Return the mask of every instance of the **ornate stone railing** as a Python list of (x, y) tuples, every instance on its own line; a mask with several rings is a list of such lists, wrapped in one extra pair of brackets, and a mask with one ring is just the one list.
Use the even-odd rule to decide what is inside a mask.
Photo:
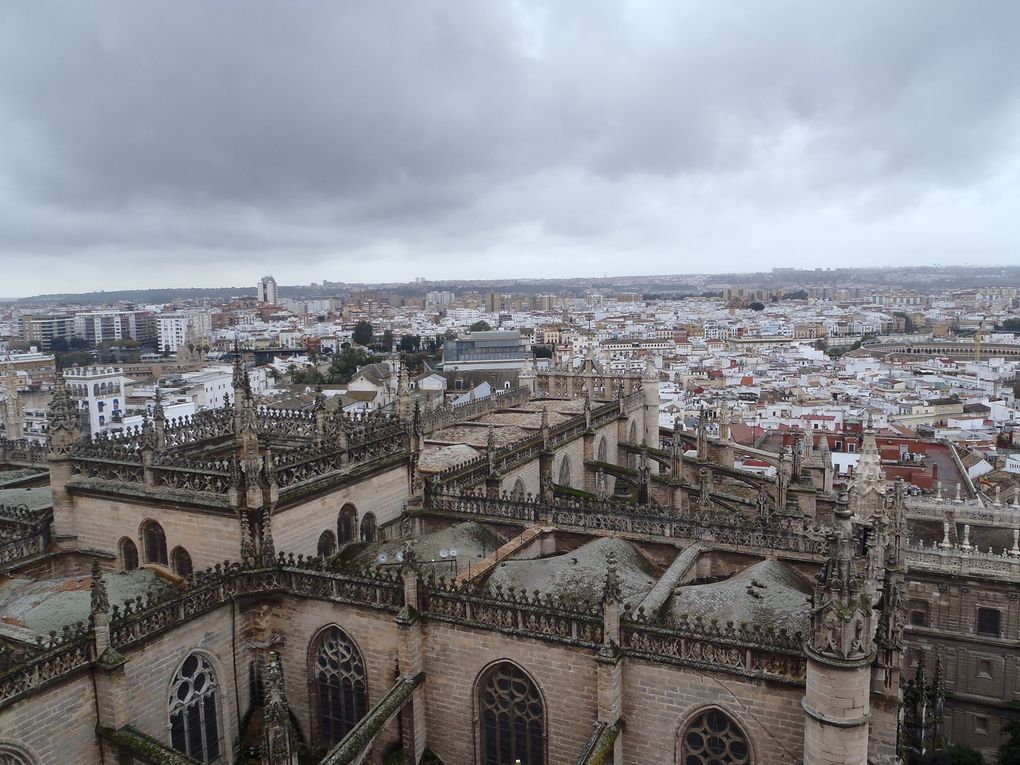
[(135, 599), (112, 605), (110, 623), (110, 643), (117, 648), (131, 646), (186, 620), (213, 610), (229, 602), (232, 598), (270, 592), (285, 592), (293, 595), (373, 607), (396, 612), (403, 603), (402, 583), (399, 577), (386, 571), (340, 572), (322, 571), (320, 559), (288, 556), (281, 553), (275, 567), (255, 568), (227, 562), (198, 573), (189, 579), (189, 589), (182, 594), (170, 593), (163, 598)]
[(422, 417), (422, 425), (425, 433), (431, 433), (463, 420), (472, 419), (502, 409), (522, 405), (528, 401), (531, 395), (530, 389), (524, 386), (519, 386), (506, 390), (495, 390), (488, 396), (447, 408), (439, 409)]
[(504, 494), (496, 499), (481, 492), (456, 494), (432, 493), (429, 498), (429, 509), (466, 515), (504, 519), (529, 523), (542, 522), (594, 531), (627, 532), (635, 534), (711, 542), (740, 547), (752, 547), (822, 556), (826, 551), (825, 529), (808, 526), (798, 520), (784, 520), (762, 525), (741, 516), (712, 512), (681, 512), (676, 509), (609, 502), (558, 501), (548, 504), (530, 495), (522, 499)]
[(421, 613), (430, 619), (467, 625), (521, 636), (568, 643), (593, 648), (602, 644), (603, 619), (601, 605), (596, 603), (563, 601), (550, 595), (540, 595), (537, 591), (529, 595), (526, 591), (488, 590), (477, 588), (469, 582), (458, 585), (441, 578), (429, 580), (419, 591), (419, 606)]
[(185, 417), (167, 419), (164, 429), (166, 447), (172, 449), (218, 439), (234, 435), (234, 408), (220, 407), (220, 408), (204, 410)]
[(314, 438), (316, 434), (316, 417), (314, 412), (289, 409), (274, 409), (266, 407), (260, 407), (257, 412), (258, 432), (270, 436), (288, 436), (302, 438)]
[(908, 569), (921, 570), (929, 570), (959, 576), (974, 575), (978, 576), (1007, 577), (1015, 581), (1020, 575), (1020, 554), (1015, 554), (1008, 550), (998, 554), (990, 550), (982, 551), (975, 549), (966, 550), (955, 547), (943, 547), (938, 543), (934, 543), (930, 546), (910, 545), (906, 554)]
[(52, 512), (48, 508), (41, 511), (31, 510), (25, 506), (0, 505), (0, 571), (6, 570), (28, 558), (44, 553), (47, 549), (50, 537), (50, 523), (52, 519)]
[(0, 438), (0, 464), (7, 464), (34, 467), (43, 467), (47, 465), (47, 448), (25, 439), (12, 440), (5, 438)]
[(48, 640), (39, 637), (35, 645), (15, 648), (0, 647), (0, 707), (52, 682), (67, 676), (80, 669), (87, 667), (95, 658), (95, 646), (90, 626), (79, 622), (74, 628), (65, 627), (62, 636), (52, 631)]
[(704, 624), (699, 621), (685, 621), (680, 625), (663, 626), (624, 619), (621, 623), (621, 647), (626, 654), (658, 662), (666, 662), (709, 670), (720, 670), (757, 678), (764, 678), (802, 685), (806, 675), (806, 657), (803, 651), (801, 634), (769, 630), (745, 624), (733, 625)]

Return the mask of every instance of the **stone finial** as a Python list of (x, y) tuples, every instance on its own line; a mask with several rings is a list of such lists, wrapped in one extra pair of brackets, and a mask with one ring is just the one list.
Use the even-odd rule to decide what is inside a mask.
[(239, 521), (240, 525), (240, 555), (242, 562), (254, 561), (256, 557), (256, 551), (247, 514), (241, 510)]
[(297, 750), (290, 720), (290, 713), (285, 691), (283, 674), (278, 653), (270, 652), (265, 671), (265, 692), (263, 706), (263, 721), (261, 761), (263, 765), (297, 765)]
[(1020, 556), (1020, 529), (1013, 529), (1013, 543), (1012, 547), (1009, 551), (1009, 556), (1016, 557)]
[(261, 533), (260, 558), (262, 565), (267, 566), (273, 566), (276, 562), (276, 556), (275, 545), (272, 533), (272, 518), (271, 505), (267, 503), (264, 508)]
[(110, 607), (107, 590), (98, 559), (93, 559), (91, 574), (91, 605), (90, 610), (92, 615), (109, 613)]
[(66, 384), (62, 369), (58, 367), (54, 389), (49, 404), (47, 414), (47, 429), (49, 452), (53, 453), (68, 454), (73, 444), (81, 438), (81, 423), (78, 408), (75, 402), (71, 397)]
[(620, 602), (621, 596), (621, 583), (617, 569), (617, 560), (615, 552), (610, 551), (606, 557), (607, 569), (604, 596), (607, 601)]
[(960, 546), (962, 550), (966, 551), (970, 551), (972, 549), (972, 545), (970, 543), (970, 525), (965, 523), (964, 528), (964, 535), (963, 540)]

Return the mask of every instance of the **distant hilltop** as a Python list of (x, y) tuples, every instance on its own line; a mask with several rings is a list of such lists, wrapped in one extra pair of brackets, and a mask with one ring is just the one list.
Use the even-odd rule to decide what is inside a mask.
[[(613, 290), (650, 294), (692, 295), (734, 286), (751, 286), (758, 288), (864, 287), (930, 291), (987, 287), (1020, 286), (1020, 266), (927, 266), (919, 267), (776, 269), (764, 272), (715, 274), (676, 274), (559, 278), (524, 277), (481, 280), (443, 279), (432, 280), (420, 278), (410, 282), (366, 283), (324, 282), (320, 284), (279, 286), (279, 297), (295, 299), (340, 296), (353, 292), (382, 289), (401, 294), (417, 295), (436, 290), (554, 294), (564, 291)], [(63, 304), (146, 303), (167, 303), (179, 300), (254, 298), (255, 290), (250, 286), (234, 287), (196, 287), (125, 290), (82, 293), (54, 293), (22, 298), (0, 298), (4, 302)]]

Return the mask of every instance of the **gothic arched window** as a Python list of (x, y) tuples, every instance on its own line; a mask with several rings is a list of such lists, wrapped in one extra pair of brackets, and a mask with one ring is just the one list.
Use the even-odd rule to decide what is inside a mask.
[(32, 759), (19, 748), (0, 744), (0, 765), (33, 765)]
[(747, 738), (736, 722), (721, 710), (713, 707), (703, 710), (692, 719), (683, 730), (680, 745), (679, 765), (750, 765), (751, 761), (750, 747)]
[(142, 525), (142, 537), (144, 554), (146, 563), (154, 563), (168, 565), (167, 545), (165, 534), (159, 523), (148, 519)]
[(333, 555), (337, 550), (336, 538), (332, 531), (328, 530), (322, 532), (318, 540), (317, 547), (317, 554), (321, 557), (327, 557)]
[(138, 551), (134, 542), (125, 536), (119, 543), (119, 549), (122, 571), (129, 571), (137, 569), (139, 564)]
[(375, 515), (370, 512), (364, 515), (361, 524), (361, 540), (368, 542), (375, 542), (377, 535), (377, 523)]
[(500, 662), (487, 669), (479, 679), (477, 686), (480, 749), (482, 765), (513, 765), (518, 760), (529, 765), (545, 765), (545, 725), (544, 704), (537, 686), (523, 670), (509, 662)]
[(522, 500), (526, 499), (527, 490), (524, 481), (519, 477), (515, 482), (511, 495), (514, 500)]
[(177, 546), (171, 554), (172, 570), (179, 576), (186, 578), (190, 576), (193, 571), (192, 562), (189, 554), (183, 547)]
[(203, 656), (196, 653), (189, 656), (181, 666), (174, 678), (170, 693), (170, 723), (171, 743), (174, 748), (201, 762), (210, 763), (217, 760), (221, 753), (216, 676), (210, 662)]
[(312, 677), (312, 691), (318, 744), (330, 748), (341, 740), (367, 712), (367, 686), (364, 660), (356, 645), (344, 631), (334, 625), (322, 631), (313, 643), (311, 653)]
[(348, 503), (342, 507), (338, 516), (337, 527), (337, 536), (339, 544), (354, 541), (357, 528), (357, 508), (352, 504)]
[(569, 457), (565, 456), (562, 459), (560, 466), (558, 483), (563, 486), (571, 486), (571, 469)]

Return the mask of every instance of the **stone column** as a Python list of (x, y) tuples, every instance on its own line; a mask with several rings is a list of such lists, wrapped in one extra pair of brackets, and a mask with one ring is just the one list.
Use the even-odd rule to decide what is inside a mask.
[[(424, 671), (423, 641), (421, 620), (418, 611), (418, 593), (419, 579), (410, 551), (405, 551), (405, 564), (402, 570), (405, 604), (396, 617), (398, 632), (398, 671), (401, 677), (412, 678)], [(401, 714), (401, 737), (405, 765), (415, 765), (420, 761), (426, 745), (425, 694), (424, 684), (413, 690), (411, 698), (404, 707)]]

